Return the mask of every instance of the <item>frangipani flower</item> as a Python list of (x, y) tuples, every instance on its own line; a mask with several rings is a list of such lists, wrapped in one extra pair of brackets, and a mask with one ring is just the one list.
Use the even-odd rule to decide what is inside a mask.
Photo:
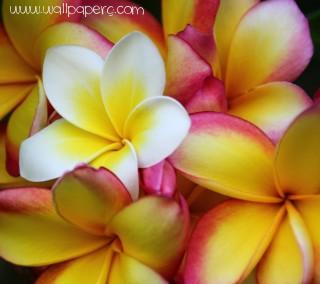
[(182, 145), (172, 156), (171, 161), (180, 172), (194, 182), (204, 187), (237, 199), (226, 201), (206, 214), (197, 225), (188, 249), (185, 271), (185, 283), (242, 283), (256, 266), (258, 283), (320, 283), (320, 225), (319, 221), (320, 207), (320, 104), (318, 103), (300, 115), (288, 128), (275, 151), (273, 144), (262, 132), (252, 125), (242, 120), (224, 114), (202, 113), (192, 115), (192, 129)]
[[(6, 133), (7, 166), (11, 174), (19, 175), (19, 148), (22, 141), (45, 126), (47, 122), (47, 104), (41, 81), (42, 65), (44, 56), (48, 48), (56, 45), (67, 44), (71, 44), (84, 46), (94, 50), (102, 56), (105, 56), (111, 48), (112, 44), (96, 32), (80, 24), (64, 22), (77, 20), (76, 16), (67, 17), (67, 15), (59, 15), (55, 13), (39, 14), (32, 13), (16, 14), (9, 12), (20, 5), (28, 7), (35, 6), (37, 7), (46, 5), (51, 6), (60, 6), (67, 1), (61, 0), (51, 0), (43, 2), (42, 0), (28, 1), (16, 1), (4, 0), (2, 10), (4, 27), (0, 26), (0, 60), (1, 64), (0, 75), (0, 120), (11, 114), (9, 120)], [(79, 4), (79, 0), (71, 0), (67, 3), (75, 6)]]
[(89, 163), (95, 167), (105, 167), (115, 172), (126, 186), (134, 199), (138, 197), (138, 167), (142, 168), (152, 166), (169, 156), (179, 145), (187, 134), (190, 124), (190, 120), (186, 111), (178, 102), (171, 98), (162, 96), (165, 80), (165, 73), (162, 59), (157, 49), (147, 37), (140, 33), (134, 32), (126, 37), (114, 46), (105, 62), (99, 55), (88, 49), (75, 46), (61, 46), (50, 49), (47, 54), (44, 65), (44, 85), (49, 101), (63, 118), (56, 121), (43, 130), (23, 142), (20, 154), (21, 175), (31, 181), (42, 181), (60, 177), (66, 170), (70, 170), (82, 162)]
[(119, 179), (110, 172), (102, 168), (97, 170), (83, 166), (68, 173), (55, 184), (53, 190), (29, 188), (4, 190), (0, 192), (0, 246), (1, 256), (7, 260), (16, 264), (27, 266), (39, 266), (50, 265), (48, 269), (42, 274), (36, 283), (48, 284), (53, 283), (101, 284), (144, 283), (168, 283), (164, 278), (171, 278), (175, 272), (180, 261), (188, 233), (188, 211), (182, 198), (177, 202), (172, 199), (151, 196), (143, 198), (136, 202), (132, 203), (130, 196)]

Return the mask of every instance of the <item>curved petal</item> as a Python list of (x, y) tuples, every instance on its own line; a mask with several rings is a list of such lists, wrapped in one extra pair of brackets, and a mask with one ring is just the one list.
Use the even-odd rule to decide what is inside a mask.
[(214, 35), (216, 43), (216, 47), (218, 55), (215, 59), (220, 62), (216, 62), (214, 70), (215, 71), (215, 75), (224, 80), (227, 64), (230, 47), (232, 41), (236, 30), (242, 17), (255, 5), (261, 0), (224, 0), (219, 2), (220, 4), (214, 26)]
[(151, 40), (141, 33), (137, 32), (133, 32), (124, 38), (114, 46), (106, 60), (104, 67), (101, 83), (101, 87), (104, 104), (109, 115), (119, 134), (123, 134), (124, 123), (132, 110), (141, 102), (148, 97), (162, 96), (165, 82), (165, 75), (164, 64), (160, 55), (156, 47)]
[(106, 239), (89, 234), (67, 223), (56, 214), (52, 207), (52, 198), (51, 191), (45, 189), (35, 188), (24, 188), (22, 189), (5, 190), (0, 192), (0, 221), (1, 225), (0, 240), (0, 252), (2, 257), (9, 261), (19, 265), (40, 266), (51, 264), (74, 258), (92, 251), (102, 246), (106, 243)]
[(40, 66), (43, 62), (45, 57), (46, 51), (50, 48), (59, 45), (73, 45), (82, 46), (87, 48), (93, 51), (99, 55), (103, 58), (105, 58), (112, 47), (112, 43), (96, 32), (83, 25), (76, 23), (63, 22), (49, 27), (42, 32), (37, 39), (34, 52), (37, 57), (37, 61)]
[(233, 37), (228, 58), (228, 64), (226, 74), (226, 89), (229, 97), (234, 97), (255, 87), (261, 84), (274, 81), (292, 81), (299, 76), (309, 62), (313, 52), (313, 48), (308, 25), (308, 22), (299, 9), (295, 1), (289, 0), (271, 0), (261, 2), (249, 11), (242, 19)]
[(286, 82), (275, 82), (263, 85), (256, 88), (246, 94), (232, 100), (229, 104), (229, 112), (234, 115), (238, 116), (251, 122), (256, 125), (266, 133), (275, 142), (279, 141), (283, 134), (295, 117), (299, 115), (303, 111), (312, 105), (312, 101), (304, 91), (299, 87), (293, 84)]
[(262, 284), (270, 284), (277, 283), (280, 278), (283, 283), (297, 284), (302, 283), (311, 283), (313, 268), (313, 258), (312, 245), (308, 235), (307, 229), (306, 229), (301, 217), (290, 204), (289, 217), (281, 225), (271, 245), (258, 266), (257, 275), (258, 282)]
[(164, 29), (166, 35), (174, 35), (184, 30), (187, 25), (190, 24), (197, 28), (199, 30), (203, 32), (211, 32), (212, 28), (219, 5), (220, 0), (187, 0), (189, 1), (181, 0), (162, 0), (162, 18)]
[(78, 15), (67, 15), (62, 9), (63, 3), (75, 6), (79, 5), (82, 1), (78, 0), (51, 0), (44, 2), (41, 0), (35, 0), (31, 2), (27, 0), (20, 0), (13, 2), (10, 0), (4, 0), (2, 8), (3, 18), (5, 28), (12, 42), (23, 58), (32, 66), (37, 67), (34, 61), (34, 43), (38, 36), (44, 29), (53, 24), (63, 21), (72, 21), (77, 19)]
[(295, 121), (290, 126), (284, 135), (278, 146), (275, 164), (275, 168), (278, 184), (284, 193), (302, 195), (320, 193), (320, 181), (319, 177), (320, 167), (320, 126), (320, 104), (318, 103), (297, 117)]
[(134, 149), (130, 142), (126, 141), (123, 147), (117, 150), (111, 151), (104, 154), (100, 156), (89, 164), (96, 168), (104, 167), (108, 169), (114, 173), (120, 180), (124, 185), (130, 194), (132, 199), (135, 200), (139, 197), (139, 185), (138, 166), (137, 157)]
[(1, 64), (0, 75), (0, 84), (21, 83), (30, 83), (36, 80), (36, 75), (34, 70), (19, 56), (10, 42), (5, 32), (4, 28), (0, 24), (0, 60)]
[(320, 196), (316, 197), (318, 198), (310, 199), (300, 200), (296, 202), (297, 209), (298, 209), (306, 225), (313, 243), (314, 253), (314, 268), (313, 283), (320, 283), (320, 270), (318, 269), (320, 266), (320, 224), (319, 220), (320, 212)]
[(56, 178), (62, 175), (65, 171), (72, 170), (78, 163), (88, 163), (106, 151), (118, 146), (117, 144), (113, 144), (106, 140), (75, 127), (63, 119), (59, 119), (44, 129), (23, 142), (20, 149), (20, 168), (21, 176), (32, 181), (44, 181)]
[(186, 205), (182, 199), (180, 204), (171, 199), (160, 197), (150, 196), (141, 199), (125, 208), (116, 215), (111, 222), (109, 229), (119, 237), (123, 248), (124, 253), (138, 260), (166, 276), (171, 276), (175, 271), (180, 260), (188, 233), (189, 218)]
[(186, 136), (190, 127), (190, 119), (187, 112), (178, 102), (171, 98), (167, 97), (156, 97), (144, 101), (135, 108), (129, 116), (125, 124), (124, 133), (124, 137), (131, 141), (137, 154), (140, 169), (155, 165), (170, 155), (181, 143)]
[(204, 187), (222, 194), (241, 199), (254, 201), (273, 202), (279, 201), (275, 187), (273, 177), (272, 164), (274, 151), (274, 147), (270, 140), (257, 128), (250, 124), (237, 118), (221, 113), (211, 113), (200, 113), (191, 115), (192, 123), (191, 129), (187, 137), (179, 148), (170, 158), (170, 160), (175, 168), (192, 181)]
[(131, 199), (126, 189), (119, 179), (110, 172), (105, 169), (101, 168), (97, 170), (85, 166), (81, 166), (63, 176), (54, 186), (53, 196), (56, 209), (59, 214), (68, 221), (80, 227), (84, 230), (94, 234), (103, 235), (105, 230), (106, 225), (117, 212), (130, 203)]
[(82, 256), (74, 260), (67, 262), (48, 268), (40, 277), (36, 282), (36, 284), (61, 284), (66, 283), (89, 284), (103, 284), (107, 283), (108, 271), (110, 267), (112, 260), (112, 252), (108, 251), (105, 247), (87, 255)]
[(45, 91), (49, 100), (52, 105), (60, 115), (71, 123), (85, 130), (105, 138), (112, 140), (117, 140), (118, 138), (110, 121), (104, 107), (100, 91), (100, 82), (103, 65), (103, 59), (91, 50), (78, 46), (58, 46), (48, 50), (45, 60), (43, 69), (43, 78)]
[(34, 134), (44, 127), (46, 126), (48, 117), (46, 96), (45, 96), (42, 84), (43, 83), (39, 80), (27, 97), (17, 108), (10, 116), (7, 128), (6, 136), (7, 158), (7, 166), (10, 172), (11, 173), (17, 176), (19, 175), (19, 152), (21, 143), (30, 136)]
[(186, 284), (200, 283), (205, 284), (214, 283), (221, 284), (242, 283), (253, 269), (264, 253), (272, 239), (279, 225), (284, 214), (284, 208), (280, 209), (281, 206), (245, 202), (237, 200), (230, 200), (224, 202), (204, 215), (200, 220), (195, 229), (188, 247), (185, 268), (184, 279)]
[(112, 265), (109, 278), (108, 283), (113, 284), (124, 284), (122, 283), (129, 284), (146, 283), (159, 284), (167, 284), (168, 282), (164, 280), (161, 276), (151, 269), (140, 262), (122, 253), (115, 255)]
[[(98, 15), (93, 13), (82, 19), (81, 22), (87, 26), (97, 31), (114, 43), (118, 42), (121, 38), (130, 33), (135, 31), (139, 31), (145, 34), (156, 44), (163, 56), (165, 55), (165, 43), (162, 28), (159, 22), (154, 18), (152, 14), (142, 7), (130, 1), (122, 0), (83, 0), (82, 5), (88, 5), (92, 7), (96, 5), (104, 7), (112, 7), (105, 10), (106, 13)], [(128, 13), (124, 13), (124, 7), (128, 7), (127, 6), (131, 8), (126, 8)]]

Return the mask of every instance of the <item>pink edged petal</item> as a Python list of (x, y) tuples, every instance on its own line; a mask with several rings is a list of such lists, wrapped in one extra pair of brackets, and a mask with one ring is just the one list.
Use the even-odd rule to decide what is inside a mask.
[(52, 47), (48, 50), (45, 58), (43, 70), (43, 82), (47, 97), (51, 104), (58, 113), (69, 122), (82, 129), (113, 141), (118, 140), (118, 136), (112, 124), (104, 107), (100, 90), (100, 84), (104, 61), (100, 56), (91, 50), (83, 47), (77, 46), (64, 45)]
[(91, 253), (61, 264), (55, 265), (47, 269), (40, 277), (36, 282), (36, 284), (59, 284), (66, 283), (86, 284), (90, 283), (95, 284), (106, 284), (108, 276), (108, 271), (111, 265), (113, 253), (105, 247), (102, 248)]
[(210, 76), (204, 82), (202, 87), (191, 97), (189, 101), (184, 104), (188, 112), (191, 113), (211, 111), (220, 112), (227, 112), (227, 102), (223, 83), (214, 77)]
[(67, 223), (56, 214), (52, 205), (52, 196), (51, 191), (45, 189), (35, 188), (25, 188), (21, 189), (4, 190), (0, 192), (0, 221), (1, 225), (0, 238), (0, 253), (3, 258), (15, 264), (33, 266), (41, 266), (59, 262), (83, 255), (105, 245), (106, 239), (89, 234)]
[(77, 15), (72, 15), (68, 17), (67, 13), (62, 13), (63, 3), (71, 5), (76, 7), (81, 4), (81, 0), (48, 0), (44, 4), (42, 0), (29, 1), (25, 0), (19, 0), (14, 2), (14, 6), (11, 0), (4, 0), (2, 8), (3, 20), (5, 27), (10, 39), (15, 47), (24, 59), (33, 67), (38, 67), (34, 60), (34, 44), (39, 34), (49, 26), (56, 23), (64, 21), (73, 21), (80, 17)]
[(279, 141), (283, 134), (295, 117), (299, 115), (303, 111), (312, 105), (312, 101), (302, 89), (296, 85), (286, 82), (274, 82), (259, 86), (246, 94), (236, 98), (229, 103), (229, 112), (234, 115), (238, 116), (251, 122), (260, 128), (276, 143)]
[(66, 22), (58, 24), (49, 27), (42, 32), (38, 38), (35, 44), (35, 48), (34, 53), (40, 66), (43, 62), (46, 52), (51, 47), (59, 45), (73, 45), (82, 46), (92, 50), (103, 58), (105, 58), (112, 47), (112, 43), (110, 42), (98, 33), (79, 23), (73, 23)]
[(175, 272), (180, 261), (188, 234), (189, 217), (187, 207), (182, 197), (179, 203), (171, 199), (153, 196), (149, 196), (141, 199), (125, 208), (116, 215), (111, 222), (109, 227), (110, 231), (117, 235), (121, 242), (124, 253), (138, 260), (162, 274), (169, 277)]
[(9, 171), (12, 175), (19, 176), (19, 154), (20, 146), (23, 141), (37, 132), (46, 126), (48, 117), (47, 108), (47, 102), (45, 94), (43, 89), (42, 82), (39, 80), (27, 97), (17, 108), (12, 114), (9, 119), (6, 135), (7, 161), (7, 166)]
[(108, 152), (100, 156), (90, 163), (90, 165), (96, 168), (104, 167), (108, 169), (114, 173), (120, 180), (124, 185), (131, 196), (132, 200), (136, 200), (139, 195), (139, 184), (138, 163), (136, 153), (134, 148), (129, 141), (125, 141), (123, 146), (118, 149)]
[(41, 131), (32, 136), (23, 142), (20, 148), (20, 170), (21, 176), (31, 181), (44, 181), (56, 178), (60, 176), (65, 172), (71, 170), (80, 163), (88, 163), (109, 150), (118, 149), (119, 145), (97, 136), (82, 130), (70, 124), (63, 119), (59, 119)]
[(225, 284), (242, 283), (255, 267), (270, 243), (284, 215), (284, 209), (279, 206), (247, 202), (236, 200), (230, 200), (222, 203), (204, 215), (196, 226), (190, 241), (187, 251), (186, 263), (184, 273), (184, 283), (189, 284), (199, 283), (204, 284), (209, 284), (213, 283), (220, 284)]
[(119, 179), (113, 174), (104, 168), (96, 169), (84, 166), (81, 166), (72, 171), (67, 173), (60, 179), (56, 183), (53, 188), (53, 196), (56, 209), (59, 214), (68, 221), (88, 232), (94, 234), (103, 235), (107, 224), (116, 213), (131, 202), (129, 194)]
[(0, 84), (21, 83), (33, 83), (36, 79), (36, 74), (34, 70), (25, 62), (15, 50), (13, 46), (10, 42), (5, 32), (4, 28), (0, 24), (0, 60), (1, 64), (0, 73)]
[(124, 133), (125, 137), (130, 140), (137, 154), (138, 162), (140, 168), (144, 168), (152, 166), (158, 163), (172, 154), (181, 143), (186, 136), (190, 127), (190, 119), (188, 114), (184, 108), (174, 99), (167, 97), (158, 97), (145, 100), (135, 108), (129, 116), (125, 124)]
[[(158, 47), (162, 55), (165, 55), (165, 42), (161, 26), (151, 13), (142, 7), (130, 1), (122, 0), (82, 0), (83, 5), (87, 5), (93, 7), (96, 5), (104, 7), (113, 7), (105, 10), (104, 9), (105, 15), (100, 14), (98, 15), (93, 13), (82, 18), (81, 22), (87, 26), (99, 32), (109, 40), (115, 43), (128, 34), (135, 31), (139, 31), (147, 35)], [(125, 8), (127, 10), (127, 14), (123, 13)], [(112, 13), (112, 17), (107, 13)]]
[(254, 126), (246, 121), (237, 118), (223, 113), (204, 112), (191, 115), (192, 125), (188, 135), (181, 145), (170, 158), (170, 161), (177, 170), (183, 175), (192, 181), (204, 187), (222, 194), (241, 199), (253, 201), (274, 202), (279, 202), (278, 194), (275, 187), (273, 173), (274, 146), (267, 136)]
[(151, 167), (140, 170), (140, 185), (146, 194), (158, 195), (166, 197), (173, 197), (176, 191), (176, 175), (174, 169), (170, 163), (164, 160), (159, 163)]
[(135, 284), (140, 283), (165, 284), (169, 283), (164, 279), (157, 273), (147, 266), (135, 259), (129, 256), (121, 253), (115, 255), (113, 260), (108, 283), (113, 284)]
[(190, 99), (199, 88), (203, 85), (204, 80), (211, 74), (211, 68), (209, 64), (197, 54), (187, 42), (177, 36), (170, 36), (168, 39), (168, 54), (166, 63), (167, 75), (167, 83), (165, 93), (167, 95), (173, 97), (183, 103)]
[(190, 24), (194, 26), (199, 30), (203, 32), (211, 32), (212, 28), (219, 5), (220, 0), (190, 0), (192, 1), (177, 0), (173, 1), (169, 0), (162, 0), (162, 21), (164, 26), (164, 30), (166, 35), (174, 35), (184, 30), (187, 25)]
[(275, 170), (278, 184), (285, 194), (304, 195), (320, 193), (320, 181), (319, 177), (320, 167), (320, 150), (319, 146), (320, 142), (320, 102), (304, 112), (294, 120), (285, 133), (278, 146), (275, 162)]
[(308, 231), (301, 216), (291, 203), (287, 203), (288, 217), (281, 225), (270, 247), (259, 264), (257, 271), (257, 277), (258, 283), (265, 284), (271, 284), (276, 283), (280, 278), (283, 283), (298, 284), (303, 283), (305, 284), (310, 283), (313, 275), (313, 250)]
[(269, 0), (260, 3), (254, 7), (243, 17), (238, 26), (234, 35), (230, 49), (226, 74), (226, 89), (229, 97), (235, 97), (261, 84), (274, 81), (293, 81), (300, 75), (309, 62), (313, 52), (313, 48), (307, 19), (305, 17), (299, 9), (295, 1), (289, 0)]

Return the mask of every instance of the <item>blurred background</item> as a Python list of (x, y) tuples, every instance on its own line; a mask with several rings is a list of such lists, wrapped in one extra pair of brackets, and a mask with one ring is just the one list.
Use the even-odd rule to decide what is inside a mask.
[[(314, 42), (315, 50), (311, 63), (296, 83), (306, 90), (310, 96), (313, 96), (316, 91), (320, 88), (320, 0), (298, 0), (296, 1), (309, 20), (312, 33), (312, 37)], [(0, 284), (30, 284), (34, 283), (37, 272), (26, 268), (22, 268), (14, 266), (0, 259)], [(161, 0), (137, 0), (133, 2), (136, 2), (152, 13), (157, 18), (161, 21)], [(2, 7), (2, 0), (0, 0), (0, 22), (2, 15), (1, 9)], [(14, 5), (16, 0), (11, 0)], [(1, 68), (1, 61), (0, 64), (0, 69)]]

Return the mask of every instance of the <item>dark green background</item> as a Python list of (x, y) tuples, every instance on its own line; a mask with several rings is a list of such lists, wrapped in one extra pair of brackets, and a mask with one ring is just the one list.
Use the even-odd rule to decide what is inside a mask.
[[(301, 1), (296, 1), (304, 13), (309, 19), (312, 32), (312, 35), (315, 46), (315, 53), (309, 66), (298, 80), (296, 83), (302, 87), (312, 96), (319, 87), (320, 89), (320, 0), (299, 0)], [(30, 284), (34, 282), (34, 278), (36, 273), (28, 269), (15, 267), (1, 260), (0, 261), (0, 284)], [(160, 0), (137, 0), (136, 3), (142, 4), (143, 7), (151, 12), (160, 20), (161, 7)], [(0, 0), (0, 10), (2, 6), (2, 0)], [(11, 1), (14, 5), (14, 0)], [(0, 63), (0, 69), (1, 67), (1, 61)]]

